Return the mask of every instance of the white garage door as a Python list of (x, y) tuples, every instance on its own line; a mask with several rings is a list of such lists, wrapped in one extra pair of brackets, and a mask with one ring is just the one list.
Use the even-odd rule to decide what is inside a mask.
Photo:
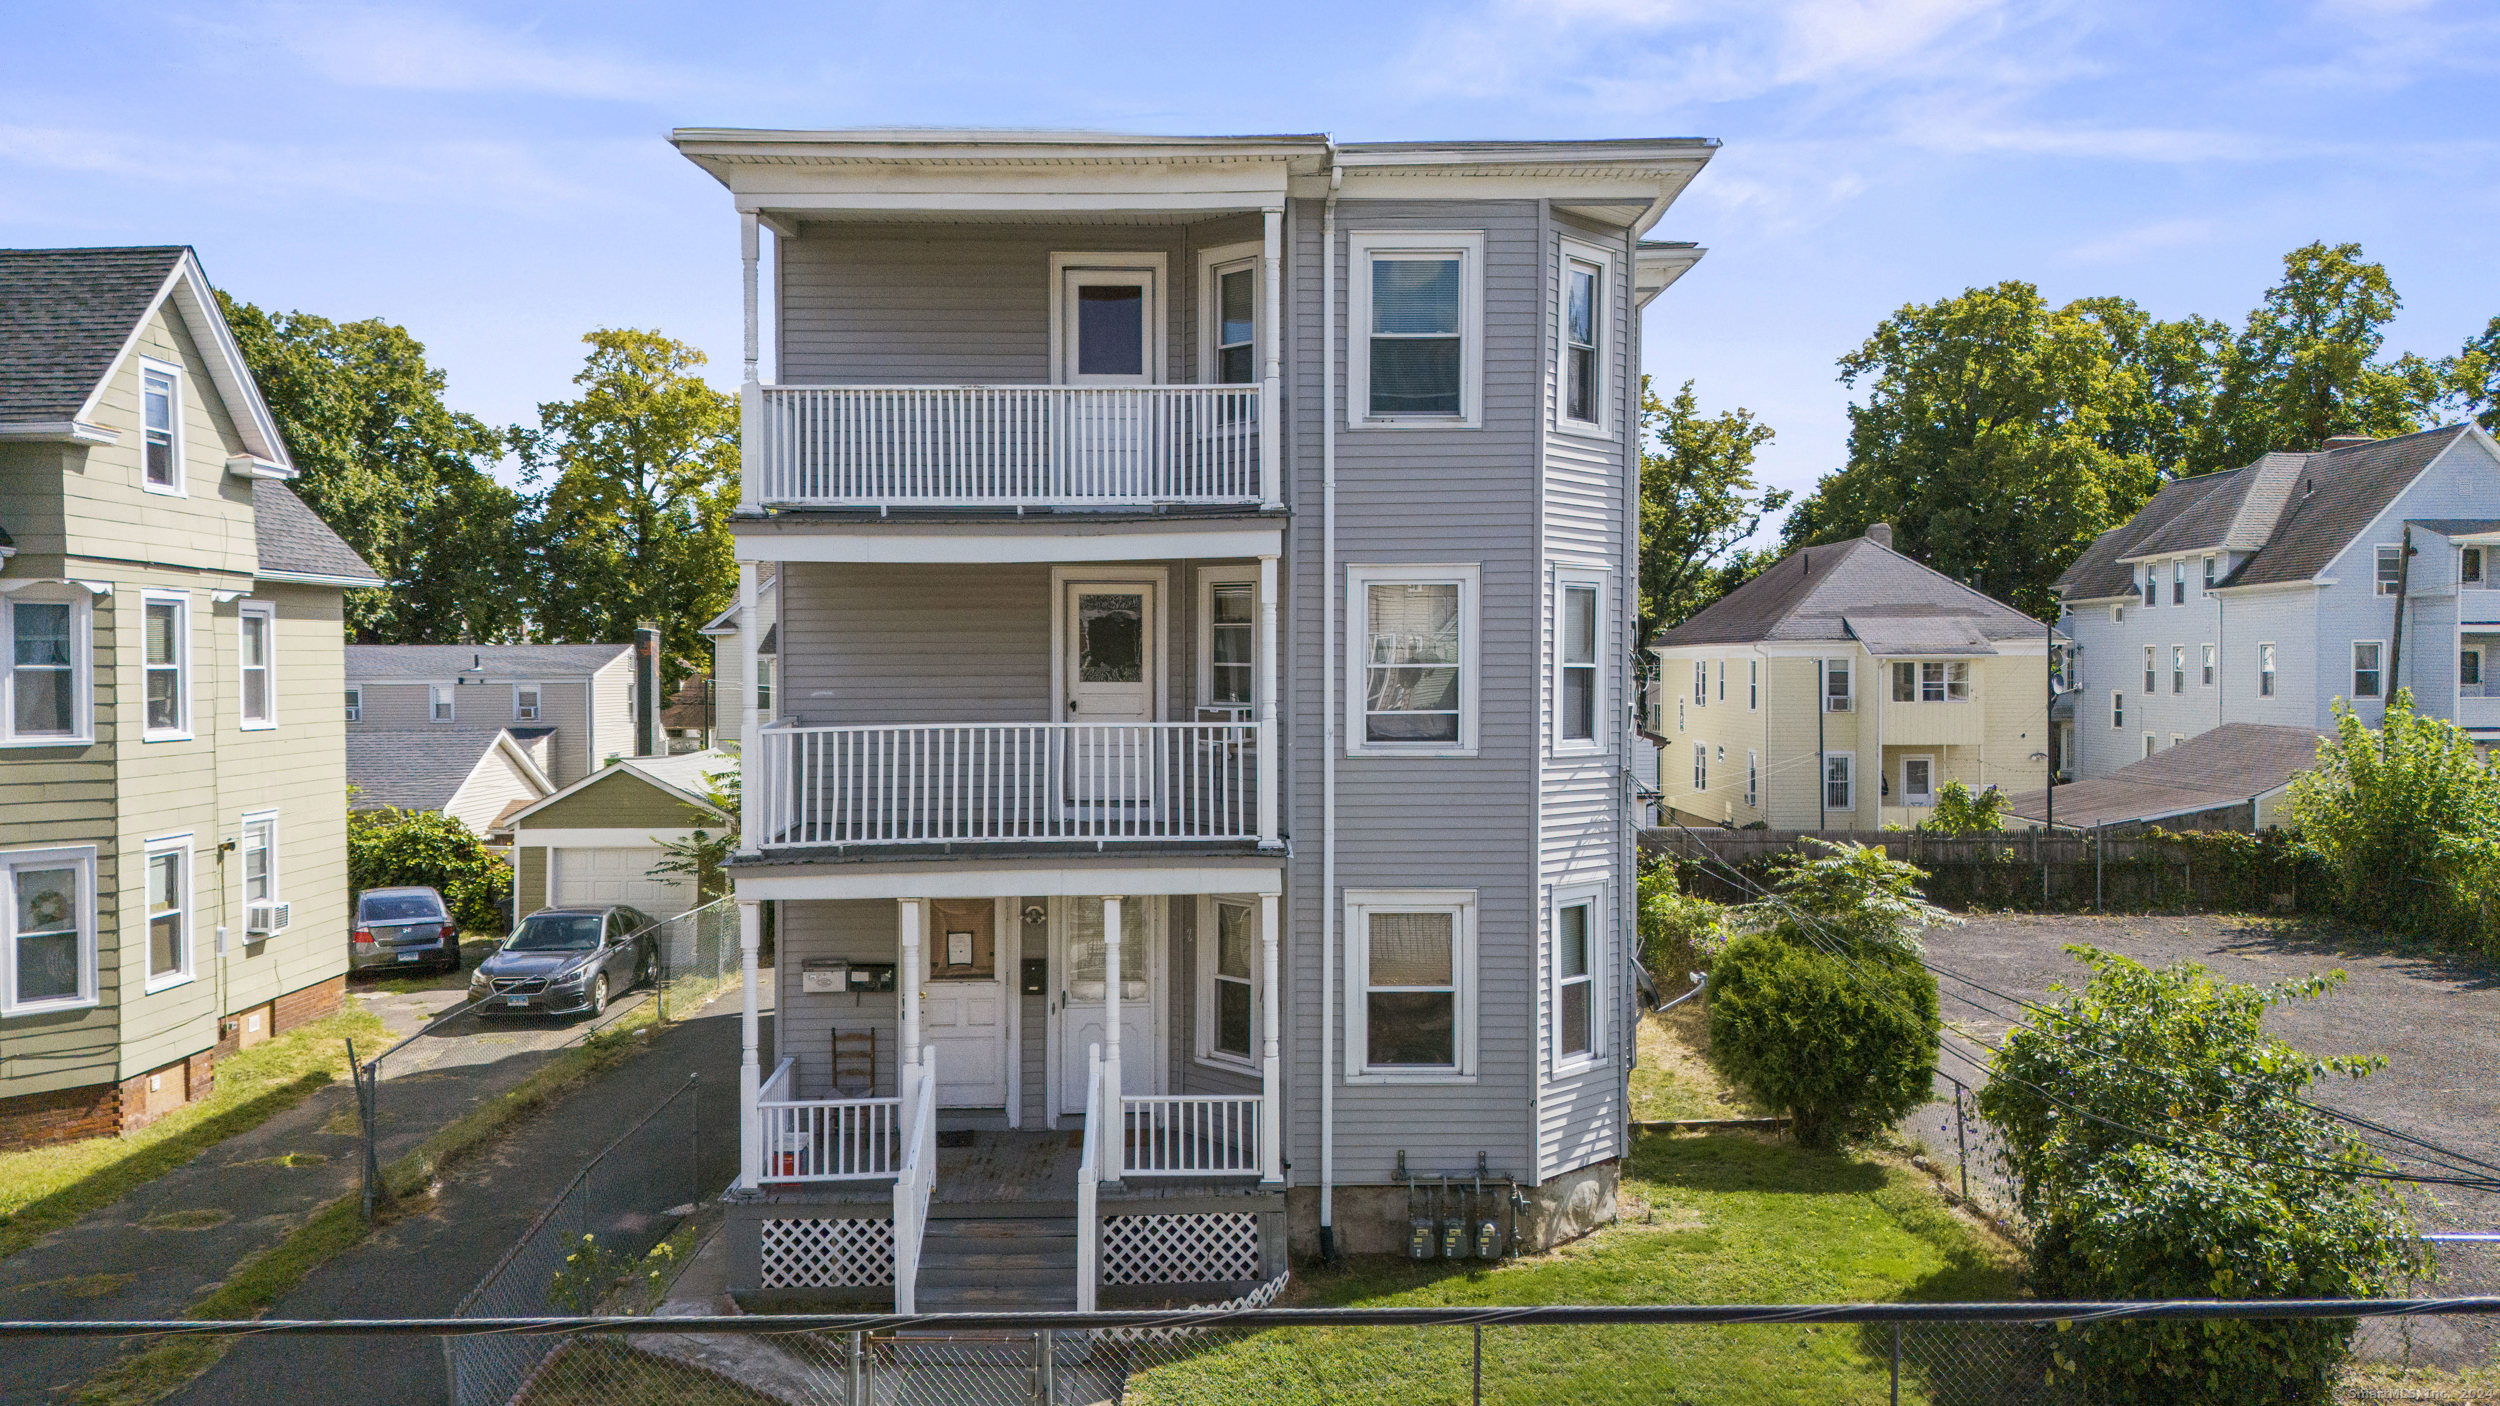
[(568, 847), (551, 850), (554, 904), (560, 906), (623, 903), (639, 908), (655, 918), (672, 917), (691, 908), (692, 886), (649, 877), (649, 871), (662, 860), (663, 852), (656, 846), (624, 847)]

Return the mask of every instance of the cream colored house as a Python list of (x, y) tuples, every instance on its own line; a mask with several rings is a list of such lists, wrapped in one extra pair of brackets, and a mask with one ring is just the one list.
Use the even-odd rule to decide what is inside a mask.
[(218, 1057), (338, 1008), (347, 960), (342, 590), (384, 582), (287, 488), (294, 471), (194, 255), (185, 247), (0, 251), (0, 634), (0, 908), (0, 1148), (127, 1130), (206, 1092)]
[(1918, 824), (1948, 781), (2015, 792), (2042, 787), (2049, 764), (2049, 629), (2028, 615), (1976, 592), (1890, 549), (1890, 527), (1878, 523), (1865, 537), (1800, 549), (1653, 642), (1660, 681), (1650, 701), (1649, 730), (1665, 739), (1658, 763), (1661, 822), (1694, 825), (1765, 825), (1777, 829), (1865, 829)]

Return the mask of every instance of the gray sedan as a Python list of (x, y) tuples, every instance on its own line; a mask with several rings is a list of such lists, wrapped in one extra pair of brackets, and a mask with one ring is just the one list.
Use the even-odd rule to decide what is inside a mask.
[(459, 930), (436, 889), (425, 886), (399, 886), (365, 890), (358, 896), (351, 936), (350, 970), (425, 965), (456, 971), (461, 961)]
[(635, 908), (619, 906), (544, 909), (525, 918), (497, 952), (480, 964), (469, 989), (479, 1014), (600, 1014), (612, 995), (654, 978), (656, 970), (655, 921)]

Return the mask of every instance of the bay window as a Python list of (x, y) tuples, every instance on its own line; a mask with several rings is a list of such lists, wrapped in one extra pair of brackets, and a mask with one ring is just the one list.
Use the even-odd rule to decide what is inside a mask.
[(1474, 891), (1351, 891), (1347, 897), (1348, 1011), (1347, 1076), (1359, 1082), (1469, 1078), (1476, 1065)]

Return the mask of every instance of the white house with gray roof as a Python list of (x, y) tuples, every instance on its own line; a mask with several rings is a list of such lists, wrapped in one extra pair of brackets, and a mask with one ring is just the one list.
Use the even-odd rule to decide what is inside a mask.
[[(733, 1283), (942, 1303), (1110, 1304), (1124, 1294), (1234, 1296), (1274, 1282), (1287, 1241), (1386, 1252), (1404, 1244), (1411, 1179), (1484, 1175), (1500, 1234), (1540, 1247), (1607, 1219), (1630, 1132), (1626, 1085), (1633, 1055), (1631, 733), (1639, 309), (1702, 257), (1699, 248), (1644, 239), (1716, 149), (1711, 141), (1341, 143), (1324, 136), (1170, 137), (1034, 132), (689, 130), (677, 148), (724, 187), (741, 223), (747, 310), (737, 667), (776, 661), (769, 726), (751, 673), (739, 698), (745, 817), (733, 873), (751, 944), (774, 908), (777, 1013), (747, 1066)], [(960, 1231), (970, 1214), (1038, 1223), (1032, 1261), (1003, 1265)], [(938, 1163), (936, 1128), (970, 1134), (983, 1157)]]
[[(456, 733), (473, 735), (478, 760), (485, 758), (485, 742), (501, 731), (511, 733), (554, 789), (572, 785), (614, 758), (636, 755), (634, 645), (624, 643), (527, 645), (349, 645), (346, 651), (346, 708), (350, 738), (359, 742), (385, 734), (407, 741)], [(353, 749), (352, 756), (380, 758), (392, 749), (379, 741)], [(361, 772), (351, 778), (362, 788), (369, 777)]]
[(0, 251), (0, 544), (0, 664), (0, 1078), (0, 1148), (133, 1128), (208, 1091), (218, 1058), (337, 1008), (347, 962), (346, 778), (342, 712), (343, 590), (384, 582), (288, 489), (294, 470), (194, 254), (184, 247)]
[(2064, 607), (2060, 625), (2077, 643), (2079, 688), (2072, 696), (2071, 751), (2080, 778), (2104, 777), (2225, 723), (2240, 722), (2326, 730), (2341, 699), (2374, 724), (2397, 687), (2410, 688), (2421, 712), (2455, 721), (2486, 742), (2500, 742), (2500, 682), (2485, 682), (2500, 659), (2500, 595), (2491, 560), (2500, 549), (2500, 447), (2469, 423), (2380, 440), (2339, 438), (2312, 453), (2272, 453), (2243, 468), (2174, 481), (2125, 524), (2100, 537), (2055, 585)]

